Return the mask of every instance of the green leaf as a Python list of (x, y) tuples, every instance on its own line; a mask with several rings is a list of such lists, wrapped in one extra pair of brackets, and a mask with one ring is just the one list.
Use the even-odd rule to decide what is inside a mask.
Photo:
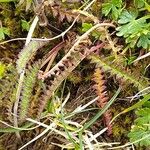
[(117, 7), (119, 8), (120, 7), (121, 9), (122, 5), (122, 0), (112, 0), (112, 4)]
[(146, 2), (146, 0), (134, 0), (134, 3), (135, 7), (140, 8), (140, 10), (148, 10), (146, 11), (150, 12), (150, 5), (148, 4), (149, 2), (150, 1)]
[(0, 40), (6, 39), (5, 38), (5, 36), (2, 28), (0, 28)]
[(4, 34), (9, 36), (10, 34), (10, 32), (8, 28), (4, 27), (3, 26), (3, 30)]
[(30, 102), (32, 95), (33, 89), (37, 80), (37, 75), (40, 67), (39, 62), (38, 62), (33, 65), (34, 66), (30, 68), (26, 71), (26, 75), (24, 79), (24, 87), (22, 91), (22, 95), (20, 107), (19, 119), (22, 121), (24, 121), (25, 117), (26, 118), (28, 111)]
[(10, 133), (17, 132), (18, 130), (18, 132), (22, 131), (26, 131), (29, 130), (29, 126), (30, 127), (34, 124), (32, 123), (26, 122), (25, 125), (22, 126), (18, 128), (12, 127), (10, 127), (6, 128), (8, 127), (4, 128), (0, 128), (0, 132), (3, 133)]
[(130, 37), (138, 36), (143, 32), (143, 28), (146, 27), (147, 24), (146, 24), (145, 20), (132, 20), (132, 21), (125, 25), (121, 25), (123, 26), (117, 28), (116, 30), (120, 32), (117, 33), (117, 36), (122, 36), (127, 37), (130, 36), (128, 37), (132, 36)]
[(0, 40), (1, 40), (5, 39), (5, 35), (8, 35), (9, 37), (10, 33), (9, 29), (5, 27), (1, 27), (0, 30)]
[(83, 23), (82, 26), (82, 31), (85, 32), (89, 30), (89, 29), (93, 27), (94, 26), (90, 23)]
[(30, 27), (29, 22), (28, 22), (25, 20), (21, 20), (21, 25), (23, 30), (29, 31)]
[(137, 15), (137, 14), (133, 12), (128, 12), (127, 10), (123, 12), (119, 19), (118, 23), (123, 24), (115, 29), (118, 31), (116, 35), (119, 36), (123, 36), (125, 39), (126, 43), (130, 43), (129, 44), (132, 49), (136, 44), (138, 48), (139, 47), (142, 47), (146, 49), (149, 48), (150, 44), (150, 40), (149, 42), (150, 36), (150, 32), (149, 27), (150, 29), (150, 24), (146, 22), (148, 18), (149, 20), (150, 16), (148, 16), (148, 15), (138, 19), (136, 19)]
[(149, 123), (150, 119), (150, 114), (149, 116), (150, 112), (150, 108), (143, 108), (139, 110), (135, 113), (139, 116), (135, 121), (135, 122), (139, 127), (140, 125), (143, 126), (145, 124), (149, 124), (150, 122)]
[(19, 54), (18, 58), (19, 57), (16, 63), (17, 63), (17, 67), (18, 73), (21, 73), (25, 68), (29, 60), (33, 57), (34, 57), (35, 54), (37, 50), (46, 44), (47, 42), (32, 41), (28, 44), (28, 45), (23, 48)]
[[(87, 32), (89, 29), (93, 27), (94, 26), (90, 23), (83, 23), (82, 26), (82, 32)], [(99, 38), (101, 34), (99, 33), (101, 32), (94, 31), (90, 34), (97, 39)]]
[(112, 0), (107, 3), (103, 3), (102, 6), (102, 14), (105, 14), (103, 15), (108, 16), (110, 14), (113, 19), (116, 20), (117, 20), (117, 19), (121, 13), (122, 9), (122, 7), (121, 9), (123, 2), (122, 4), (122, 0)]
[(114, 20), (118, 20), (117, 19), (119, 16), (121, 12), (120, 10), (113, 6), (112, 9), (113, 14), (112, 12), (112, 17)]
[(144, 0), (134, 0), (134, 3), (137, 8), (141, 8), (144, 7), (145, 3), (144, 4)]
[[(134, 142), (143, 138), (150, 134), (150, 131), (145, 131), (144, 128), (142, 128), (137, 126), (132, 129), (132, 132), (129, 133), (128, 136), (129, 137), (131, 142)], [(150, 144), (150, 142), (149, 137), (146, 138), (138, 142), (137, 145), (139, 142), (140, 146), (149, 146)]]
[[(150, 108), (150, 101), (148, 101), (144, 103), (143, 106), (143, 107), (147, 107)], [(149, 99), (150, 99), (150, 98), (149, 97)]]
[(137, 45), (138, 47), (142, 47), (146, 49), (149, 48), (150, 44), (150, 32), (146, 35), (141, 35), (138, 41)]
[(107, 3), (102, 5), (103, 6), (102, 8), (102, 12), (105, 16), (109, 16), (108, 15), (110, 12), (112, 8), (112, 5), (110, 3)]
[(126, 9), (125, 12), (124, 10), (119, 18), (120, 18), (118, 21), (119, 24), (125, 24), (131, 21), (136, 19), (137, 15), (131, 12), (130, 14)]
[(135, 56), (131, 56), (128, 58), (126, 58), (126, 65), (131, 65), (133, 62), (137, 57)]
[[(132, 128), (130, 133), (128, 134), (128, 138), (129, 137), (131, 142), (134, 142), (140, 139), (143, 139), (136, 144), (140, 144), (142, 146), (150, 146), (150, 139), (149, 141), (150, 133), (150, 105), (142, 105), (144, 106), (136, 111), (137, 118), (134, 122), (134, 124)], [(150, 94), (148, 94), (144, 96), (143, 100), (139, 101), (142, 102), (146, 102), (143, 104), (147, 104), (150, 103)], [(147, 100), (149, 101), (146, 101)]]
[[(136, 115), (143, 117), (146, 116), (150, 117), (150, 116), (147, 115), (150, 114), (150, 108), (143, 108), (139, 109), (136, 113)], [(150, 99), (150, 94), (149, 96), (149, 101)], [(148, 121), (150, 121), (149, 119)]]

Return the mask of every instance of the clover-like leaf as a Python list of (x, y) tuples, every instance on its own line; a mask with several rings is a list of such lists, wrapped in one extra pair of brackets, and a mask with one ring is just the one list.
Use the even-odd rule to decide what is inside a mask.
[(147, 20), (149, 18), (148, 16), (137, 19), (137, 14), (134, 12), (128, 12), (126, 9), (121, 15), (119, 20), (118, 21), (119, 25), (120, 24), (122, 25), (116, 28), (117, 32), (118, 31), (116, 35), (119, 36), (123, 36), (125, 39), (126, 43), (130, 43), (129, 44), (132, 49), (136, 44), (137, 46), (138, 47), (142, 47), (146, 49), (149, 48), (150, 44), (150, 40), (149, 42), (150, 36), (150, 25)]

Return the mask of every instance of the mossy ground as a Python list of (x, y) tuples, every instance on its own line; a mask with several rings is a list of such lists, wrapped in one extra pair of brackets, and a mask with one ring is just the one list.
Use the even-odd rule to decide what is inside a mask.
[[(69, 111), (75, 107), (79, 106), (79, 105), (87, 103), (89, 99), (85, 100), (83, 99), (90, 96), (97, 97), (92, 88), (93, 81), (91, 81), (94, 70), (95, 65), (89, 63), (89, 60), (86, 60), (80, 64), (70, 75), (66, 81), (66, 88), (65, 86), (66, 91), (70, 91), (71, 94), (69, 102), (66, 108)], [(32, 9), (27, 12), (25, 10), (25, 4), (20, 7), (16, 7), (16, 4), (12, 3), (2, 3), (0, 6), (0, 16), (2, 25), (10, 30), (10, 35), (6, 36), (5, 40), (19, 37), (23, 38), (27, 36), (28, 31), (25, 31), (22, 29), (21, 22), (22, 19), (32, 23), (33, 20), (34, 12)], [(121, 142), (122, 145), (129, 141), (127, 135), (129, 132), (133, 123), (135, 116), (133, 111), (126, 114), (122, 115), (114, 122), (113, 127), (113, 133), (111, 137), (106, 134), (99, 138), (105, 141), (110, 142), (114, 141), (115, 142)], [(11, 63), (15, 64), (18, 57), (18, 54), (24, 45), (24, 41), (15, 41), (1, 45), (0, 46), (0, 59), (3, 63), (7, 65)], [(62, 144), (63, 140), (59, 137), (55, 137), (55, 135), (49, 135), (47, 134), (44, 139), (42, 138), (39, 139), (34, 143), (27, 148), (30, 149), (36, 149), (40, 150), (49, 149), (60, 149), (56, 146), (52, 146), (51, 142)], [(18, 144), (16, 139), (15, 134), (7, 133), (2, 133), (0, 139), (1, 143), (0, 145), (0, 149), (16, 150), (22, 144)], [(117, 115), (119, 113), (130, 106), (132, 105), (128, 100), (120, 100), (118, 99), (113, 105), (111, 109), (113, 116)], [(37, 26), (37, 27), (32, 37), (50, 37), (57, 34), (53, 31), (50, 31), (48, 27), (43, 27)], [(32, 131), (25, 132), (21, 132), (21, 136), (24, 144), (40, 133), (43, 129), (39, 128)], [(107, 85), (108, 85), (109, 95), (112, 96), (114, 92), (118, 87), (118, 83), (112, 76), (108, 74)], [(126, 97), (134, 94), (137, 92), (137, 88), (132, 88), (132, 85), (129, 86), (125, 85), (122, 92), (119, 97)], [(66, 21), (61, 27), (62, 23), (60, 21), (56, 22), (57, 18), (52, 18), (52, 16), (47, 16), (47, 18), (51, 18), (51, 24), (60, 29), (60, 30), (64, 30), (64, 27), (71, 25)], [(101, 129), (103, 129), (104, 125), (101, 117), (94, 125), (89, 128), (94, 133), (98, 132)], [(88, 113), (84, 113), (72, 119), (78, 122), (85, 117), (88, 116), (87, 119), (89, 119), (96, 114), (96, 110)], [(92, 6), (91, 10), (94, 15), (102, 19), (102, 17), (99, 13), (99, 9), (101, 9), (101, 3), (99, 2)], [(36, 55), (37, 59), (43, 57), (54, 44), (60, 40), (56, 40), (48, 45), (50, 47), (46, 47), (43, 51), (43, 49)], [(80, 31), (77, 23), (76, 25), (72, 30), (75, 32)], [(74, 7), (79, 7), (78, 4), (74, 5), (70, 4), (69, 6), (70, 8)], [(61, 54), (65, 52), (60, 52), (57, 57), (56, 60), (62, 57)], [(78, 96), (83, 95), (76, 101), (75, 101)], [(68, 7), (67, 3), (62, 6)], [(131, 70), (135, 71), (136, 67)], [(89, 92), (85, 92), (88, 88)], [(146, 72), (147, 76), (150, 73)], [(60, 94), (58, 90), (58, 95)], [(145, 65), (142, 67), (145, 68)], [(93, 106), (96, 107), (96, 104)], [(81, 23), (78, 24), (81, 25)]]

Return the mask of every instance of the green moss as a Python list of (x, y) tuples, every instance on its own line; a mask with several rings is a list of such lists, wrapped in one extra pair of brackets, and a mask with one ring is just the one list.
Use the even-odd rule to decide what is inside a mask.
[[(113, 125), (113, 136), (115, 140), (116, 138), (115, 142), (117, 140), (122, 142), (123, 143), (128, 142), (128, 138), (127, 135), (129, 132), (133, 121), (133, 117), (134, 117), (133, 113), (130, 113), (122, 115), (116, 119)], [(112, 111), (113, 116), (115, 116), (121, 112), (126, 108), (130, 106), (128, 106), (123, 102), (120, 101), (120, 103), (114, 104), (114, 106), (111, 111)]]
[(113, 136), (119, 140), (121, 140), (121, 136), (126, 133), (126, 132), (125, 128), (118, 124), (115, 124), (113, 127)]
[(127, 115), (125, 116), (126, 115), (122, 116), (116, 120), (116, 121), (113, 125), (113, 137), (118, 140), (124, 142), (127, 140), (128, 142), (128, 138), (127, 135), (130, 130), (130, 127), (132, 123), (132, 119), (131, 115)]
[(80, 72), (74, 71), (68, 76), (68, 81), (72, 82), (74, 84), (80, 83), (82, 80), (82, 78)]

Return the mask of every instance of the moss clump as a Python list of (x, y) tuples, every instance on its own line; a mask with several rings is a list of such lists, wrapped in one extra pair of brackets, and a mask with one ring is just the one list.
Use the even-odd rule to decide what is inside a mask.
[[(116, 140), (118, 141), (122, 141), (122, 143), (128, 142), (128, 138), (127, 135), (130, 130), (132, 124), (133, 118), (134, 117), (133, 113), (130, 113), (122, 115), (114, 122), (113, 127), (113, 136), (116, 142)], [(122, 102), (115, 104), (115, 105), (112, 110), (113, 115), (115, 116), (121, 112), (128, 107), (130, 107), (126, 105), (128, 104), (120, 104)]]

